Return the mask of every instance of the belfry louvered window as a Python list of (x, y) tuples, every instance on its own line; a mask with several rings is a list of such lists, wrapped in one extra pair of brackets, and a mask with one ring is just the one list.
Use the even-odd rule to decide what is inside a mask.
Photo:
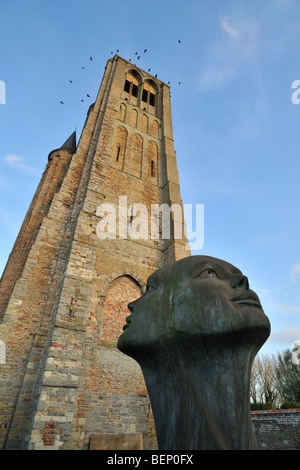
[(137, 98), (138, 96), (139, 83), (137, 78), (131, 73), (128, 73), (126, 77), (125, 83), (124, 86), (124, 90), (128, 95), (128, 97), (126, 99), (130, 102), (131, 97)]

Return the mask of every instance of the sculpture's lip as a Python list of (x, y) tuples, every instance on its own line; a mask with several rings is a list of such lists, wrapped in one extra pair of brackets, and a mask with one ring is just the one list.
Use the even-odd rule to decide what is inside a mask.
[(249, 291), (245, 292), (230, 300), (233, 302), (237, 304), (247, 304), (256, 306), (262, 308), (258, 296), (252, 291)]
[(258, 301), (253, 300), (249, 299), (243, 299), (245, 300), (240, 300), (234, 301), (234, 303), (239, 304), (247, 304), (256, 306), (262, 308), (260, 302)]
[(123, 327), (123, 331), (125, 331), (129, 326), (131, 322), (131, 317), (127, 317), (126, 319), (126, 323)]

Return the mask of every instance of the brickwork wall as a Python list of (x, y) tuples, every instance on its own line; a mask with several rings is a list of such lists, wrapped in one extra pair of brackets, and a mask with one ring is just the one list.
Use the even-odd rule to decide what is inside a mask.
[(103, 306), (103, 312), (101, 334), (100, 339), (110, 341), (116, 343), (119, 337), (122, 332), (122, 328), (125, 323), (125, 320), (129, 313), (127, 306), (129, 302), (133, 301), (142, 295), (141, 289), (133, 279), (128, 276), (121, 276), (111, 282), (106, 292), (104, 305)]
[(259, 449), (264, 450), (300, 450), (300, 409), (294, 410), (281, 410), (259, 411), (251, 412), (252, 419), (257, 439)]
[(38, 233), (41, 224), (44, 218), (48, 213), (50, 205), (62, 182), (69, 164), (71, 157), (71, 152), (64, 150), (59, 150), (49, 155), (49, 161), (43, 174), (41, 179), (16, 240), (5, 269), (2, 275), (0, 286), (0, 319), (2, 318), (12, 292), (16, 282), (21, 276), (31, 248)]
[[(41, 379), (50, 342), (60, 286), (67, 263), (72, 227), (76, 218), (77, 201), (79, 196), (79, 186), (85, 164), (87, 151), (95, 123), (95, 115), (91, 112), (81, 137), (81, 149), (72, 158), (62, 181), (56, 184), (54, 194), (47, 213), (44, 212), (38, 232), (32, 241), (20, 279), (16, 282), (0, 326), (0, 339), (6, 343), (6, 363), (0, 366), (0, 448), (17, 449), (26, 447), (32, 421), (40, 394)], [(40, 197), (39, 189), (43, 189), (43, 184), (46, 178), (43, 177), (27, 215), (35, 212), (35, 203)], [(54, 154), (54, 159), (59, 155), (71, 157), (69, 150), (60, 150)]]
[[(152, 414), (143, 378), (138, 365), (116, 349), (116, 338), (126, 316), (125, 305), (142, 291), (150, 274), (164, 264), (189, 255), (185, 240), (168, 240), (136, 239), (98, 239), (97, 226), (101, 219), (97, 214), (98, 206), (105, 202), (119, 206), (119, 196), (126, 196), (128, 204), (143, 203), (150, 213), (151, 204), (181, 204), (179, 181), (173, 142), (169, 88), (156, 80), (156, 107), (148, 105), (146, 111), (139, 106), (140, 96), (128, 98), (123, 90), (125, 76), (133, 66), (117, 56), (108, 62), (95, 104), (91, 107), (77, 147), (61, 184), (54, 196), (31, 247), (23, 272), (11, 296), (0, 330), (0, 339), (7, 343), (7, 363), (0, 372), (1, 398), (0, 408), (2, 431), (0, 442), (2, 447), (10, 449), (88, 449), (91, 433), (142, 433), (144, 440), (144, 448), (155, 448), (156, 444)], [(151, 160), (156, 162), (156, 172), (151, 174)], [(139, 70), (141, 85), (147, 74)]]

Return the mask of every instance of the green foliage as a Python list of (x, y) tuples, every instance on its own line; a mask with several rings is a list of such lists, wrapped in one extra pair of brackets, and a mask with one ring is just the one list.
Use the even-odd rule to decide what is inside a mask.
[(250, 405), (251, 411), (265, 410), (269, 410), (274, 408), (273, 403), (271, 402), (264, 402), (266, 403), (259, 402), (255, 402), (257, 403), (251, 403)]
[(300, 408), (300, 403), (290, 401), (286, 401), (282, 403), (280, 407), (282, 409), (291, 409)]
[(256, 402), (258, 403), (252, 403), (251, 402), (250, 407), (252, 411), (262, 410), (266, 410), (267, 408), (267, 407), (266, 403)]

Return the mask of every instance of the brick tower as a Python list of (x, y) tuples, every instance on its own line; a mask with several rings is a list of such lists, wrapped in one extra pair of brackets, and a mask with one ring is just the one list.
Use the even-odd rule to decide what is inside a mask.
[[(0, 448), (8, 449), (89, 449), (92, 441), (98, 438), (112, 448), (114, 439), (120, 437), (126, 449), (134, 436), (144, 449), (155, 448), (155, 433), (149, 400), (141, 371), (137, 363), (117, 350), (116, 342), (128, 313), (127, 304), (144, 293), (146, 280), (151, 273), (165, 264), (190, 255), (186, 238), (173, 236), (177, 229), (184, 226), (183, 220), (175, 223), (172, 211), (170, 237), (152, 237), (149, 220), (148, 236), (129, 237), (130, 227), (139, 232), (137, 221), (140, 215), (136, 205), (141, 203), (150, 215), (153, 204), (182, 205), (173, 140), (169, 86), (116, 55), (107, 62), (102, 82), (95, 103), (90, 107), (78, 144), (74, 132), (61, 148), (49, 152), (48, 162), (8, 261), (0, 283), (0, 339), (5, 348), (5, 361), (0, 362)], [(99, 236), (99, 228), (106, 221), (105, 204), (116, 209), (116, 237), (111, 224), (106, 224), (107, 235)]]

